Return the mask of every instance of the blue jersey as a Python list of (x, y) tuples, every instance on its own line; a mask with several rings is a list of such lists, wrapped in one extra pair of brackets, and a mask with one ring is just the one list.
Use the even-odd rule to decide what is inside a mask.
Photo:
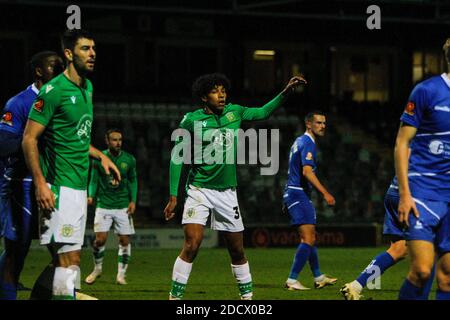
[(301, 188), (306, 194), (310, 194), (312, 189), (311, 185), (303, 175), (303, 166), (307, 165), (312, 167), (314, 172), (316, 169), (316, 165), (315, 161), (316, 157), (316, 146), (314, 141), (312, 137), (307, 133), (303, 135), (298, 137), (293, 144), (290, 151), (289, 160), (288, 177), (286, 186), (289, 187)]
[[(400, 119), (403, 123), (417, 128), (417, 133), (410, 145), (411, 153), (409, 160), (408, 180), (412, 196), (419, 198), (440, 201), (450, 201), (450, 80), (444, 73), (440, 76), (436, 76), (420, 83), (415, 87), (410, 96), (405, 110)], [(398, 183), (395, 176), (391, 187), (397, 189)]]
[(24, 129), (29, 115), (30, 109), (39, 91), (33, 83), (25, 90), (8, 100), (4, 109), (2, 117), (0, 121), (0, 131), (6, 131), (16, 135), (23, 135)]

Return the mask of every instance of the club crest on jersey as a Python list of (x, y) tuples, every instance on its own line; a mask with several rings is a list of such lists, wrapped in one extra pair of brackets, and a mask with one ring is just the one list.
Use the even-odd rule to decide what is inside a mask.
[(36, 111), (41, 112), (42, 112), (42, 111), (44, 107), (44, 101), (41, 99), (40, 99), (35, 102), (33, 107)]
[(187, 217), (192, 218), (195, 214), (196, 213), (195, 208), (189, 208), (186, 213)]
[(407, 103), (406, 107), (404, 112), (408, 114), (409, 115), (413, 116), (415, 113), (414, 114), (415, 106), (414, 102), (411, 102), (411, 101)]
[(71, 98), (70, 98), (73, 104), (77, 103), (76, 102), (76, 97), (75, 96), (71, 96)]
[(2, 117), (1, 121), (0, 122), (1, 123), (3, 123), (9, 126), (13, 126), (13, 117), (11, 112), (6, 112)]
[(64, 226), (63, 224), (61, 231), (61, 235), (64, 237), (71, 237), (73, 234), (74, 230), (73, 226), (69, 224), (65, 224)]
[(126, 169), (127, 167), (127, 163), (123, 163), (123, 161), (120, 166), (121, 166), (122, 169)]
[(307, 160), (312, 160), (313, 158), (313, 156), (311, 152), (308, 152), (305, 158)]
[(230, 122), (235, 120), (236, 118), (234, 114), (235, 113), (228, 113), (226, 116), (227, 118)]

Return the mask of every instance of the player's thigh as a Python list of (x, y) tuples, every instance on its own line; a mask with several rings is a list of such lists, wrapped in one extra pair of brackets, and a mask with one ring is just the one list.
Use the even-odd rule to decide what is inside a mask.
[(130, 235), (135, 234), (134, 226), (132, 216), (127, 213), (127, 208), (121, 208), (123, 209), (119, 209), (115, 210), (115, 212), (113, 216), (115, 233), (119, 235), (125, 235), (129, 236)]
[(309, 197), (301, 190), (288, 189), (285, 193), (284, 202), (290, 217), (291, 225), (295, 226), (306, 225), (304, 224), (312, 225), (316, 225), (316, 212)]
[(390, 193), (386, 193), (384, 200), (385, 215), (384, 219), (383, 230), (383, 235), (396, 239), (404, 239), (405, 238), (403, 227), (400, 223), (398, 217), (398, 210), (399, 198), (398, 194)]
[(211, 228), (214, 230), (234, 233), (241, 232), (244, 230), (243, 220), (238, 202), (236, 189), (233, 188), (220, 191), (218, 190), (207, 190), (206, 195), (213, 206), (211, 218)]
[(406, 256), (408, 251), (406, 243), (407, 242), (403, 239), (399, 239), (401, 240), (393, 241), (391, 242), (390, 246), (387, 251), (396, 261)]
[(201, 224), (193, 223), (189, 223), (184, 225), (183, 224), (183, 228), (185, 239), (185, 246), (192, 247), (198, 247), (201, 243), (203, 239), (204, 231), (204, 226)]
[(114, 210), (110, 209), (98, 208), (96, 208), (94, 220), (94, 232), (97, 233), (104, 232), (108, 232), (113, 224), (113, 220)]
[(426, 273), (431, 272), (434, 264), (435, 257), (434, 244), (428, 241), (420, 240), (412, 240), (407, 242), (408, 251), (411, 261), (410, 265), (411, 267), (411, 271), (419, 273)]
[[(40, 212), (41, 217), (40, 221), (41, 241), (42, 246), (54, 243), (59, 244), (78, 245), (82, 245), (84, 241), (84, 237), (87, 213), (87, 197), (86, 190), (77, 190), (65, 187), (60, 187), (49, 185), (56, 198), (56, 205), (54, 211), (49, 214)], [(62, 253), (60, 248), (57, 253)]]
[(198, 224), (204, 226), (206, 225), (212, 206), (205, 194), (204, 188), (200, 188), (190, 185), (187, 194), (186, 200), (184, 206), (182, 218), (182, 225), (193, 224)]

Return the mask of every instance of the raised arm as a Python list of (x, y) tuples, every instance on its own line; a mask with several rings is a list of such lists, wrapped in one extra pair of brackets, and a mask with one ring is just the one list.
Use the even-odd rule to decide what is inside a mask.
[(302, 77), (298, 76), (294, 76), (296, 77), (291, 78), (286, 86), (282, 91), (282, 92), (269, 102), (262, 107), (258, 108), (243, 108), (242, 119), (245, 120), (263, 120), (269, 118), (273, 111), (283, 104), (286, 96), (296, 87), (301, 84), (307, 84), (306, 80)]
[(38, 206), (42, 209), (52, 211), (55, 207), (55, 196), (48, 186), (45, 178), (40, 167), (38, 143), (39, 138), (46, 128), (41, 124), (32, 120), (28, 120), (25, 129), (22, 142), (22, 147), (26, 163), (32, 175), (35, 188), (36, 198)]

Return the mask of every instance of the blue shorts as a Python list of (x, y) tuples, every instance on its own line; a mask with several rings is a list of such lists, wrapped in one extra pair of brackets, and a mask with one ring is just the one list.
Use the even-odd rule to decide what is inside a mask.
[(428, 200), (417, 198), (413, 198), (419, 213), (419, 218), (415, 218), (414, 214), (410, 213), (409, 218), (409, 227), (403, 231), (402, 227), (398, 221), (398, 208), (399, 198), (398, 193), (392, 192), (392, 188), (386, 195), (385, 200), (386, 213), (383, 233), (393, 235), (404, 237), (405, 240), (421, 240), (433, 243), (440, 254), (450, 251), (450, 209), (449, 202)]
[(316, 224), (316, 213), (314, 208), (310, 199), (304, 191), (299, 189), (293, 189), (293, 187), (287, 187), (283, 196), (283, 201), (289, 213), (291, 220), (291, 225)]
[(0, 160), (0, 237), (4, 237), (12, 241), (20, 241), (27, 244), (31, 238), (32, 206), (31, 196), (32, 180), (30, 176), (17, 175), (17, 169), (15, 165), (11, 163), (11, 159), (4, 158)]

